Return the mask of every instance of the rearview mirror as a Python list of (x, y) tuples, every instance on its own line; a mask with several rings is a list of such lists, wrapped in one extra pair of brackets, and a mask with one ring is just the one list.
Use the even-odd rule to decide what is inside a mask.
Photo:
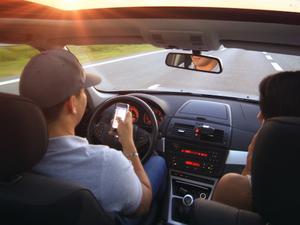
[(166, 65), (177, 68), (199, 71), (218, 74), (222, 72), (222, 67), (221, 62), (218, 58), (202, 55), (197, 55), (182, 53), (169, 53), (166, 58)]

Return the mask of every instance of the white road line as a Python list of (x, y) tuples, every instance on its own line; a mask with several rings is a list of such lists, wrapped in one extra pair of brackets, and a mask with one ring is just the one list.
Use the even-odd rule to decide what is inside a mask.
[(158, 88), (160, 85), (161, 84), (155, 84), (150, 86), (146, 89), (148, 89), (152, 90)]
[[(93, 64), (85, 65), (84, 64), (83, 68), (88, 68), (101, 65), (117, 62), (130, 59), (141, 57), (149, 55), (156, 54), (169, 51), (170, 50), (160, 50), (158, 51), (150, 52), (137, 55), (125, 57), (112, 60), (102, 62)], [(9, 84), (19, 82), (19, 78), (17, 79), (9, 80), (1, 82), (0, 81), (0, 86)]]
[(274, 62), (271, 62), (271, 63), (275, 70), (280, 71), (278, 72), (285, 71), (279, 66), (280, 65)]
[(262, 52), (263, 54), (267, 54), (267, 52)]
[(116, 62), (122, 61), (130, 59), (132, 59), (136, 58), (150, 55), (155, 54), (156, 54), (169, 51), (170, 50), (160, 50), (158, 51), (150, 52), (142, 54), (131, 56), (120, 58), (112, 60), (102, 62), (93, 64), (91, 64), (83, 66), (85, 69), (88, 68), (96, 66), (103, 65)]
[(269, 60), (273, 60), (273, 58), (269, 55), (265, 55), (265, 57)]
[(19, 77), (18, 79), (14, 79), (1, 82), (0, 81), (0, 86), (9, 84), (19, 82)]

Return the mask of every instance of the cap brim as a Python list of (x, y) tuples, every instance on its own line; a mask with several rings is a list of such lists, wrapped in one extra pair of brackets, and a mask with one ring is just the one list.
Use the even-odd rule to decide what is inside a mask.
[(98, 75), (89, 73), (86, 73), (86, 80), (84, 86), (84, 88), (88, 88), (99, 84), (101, 83), (101, 79)]

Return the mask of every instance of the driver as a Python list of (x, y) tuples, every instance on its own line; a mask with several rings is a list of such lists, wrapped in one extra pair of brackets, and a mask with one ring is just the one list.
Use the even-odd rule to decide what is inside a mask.
[(217, 60), (211, 58), (207, 58), (203, 56), (199, 55), (191, 55), (191, 60), (192, 62), (189, 68), (192, 69), (208, 71), (213, 71), (217, 68), (216, 67), (218, 64)]
[(35, 172), (48, 176), (77, 183), (89, 188), (107, 212), (117, 212), (122, 215), (121, 219), (123, 224), (133, 224), (137, 221), (126, 217), (129, 216), (140, 216), (147, 213), (153, 200), (158, 201), (166, 180), (166, 164), (164, 159), (157, 155), (151, 157), (143, 166), (138, 155), (133, 139), (132, 114), (128, 112), (124, 121), (119, 119), (118, 134), (123, 150), (119, 151), (103, 145), (93, 145), (88, 143), (87, 139), (75, 135), (75, 128), (83, 118), (87, 103), (87, 97), (85, 93), (85, 89), (100, 83), (101, 79), (97, 76), (85, 73), (82, 66), (74, 55), (67, 50), (57, 49), (45, 51), (33, 57), (25, 67), (21, 75), (19, 87), (20, 95), (32, 99), (42, 109), (48, 125), (49, 141), (47, 152), (43, 158), (34, 169)]

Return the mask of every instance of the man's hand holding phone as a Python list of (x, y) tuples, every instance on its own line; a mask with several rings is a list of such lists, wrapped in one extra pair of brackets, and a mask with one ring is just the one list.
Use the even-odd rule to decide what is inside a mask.
[(133, 133), (132, 116), (130, 111), (129, 110), (129, 105), (124, 103), (117, 103), (114, 117), (113, 121), (112, 126), (115, 130), (116, 128), (118, 133), (120, 143), (122, 144), (123, 152), (126, 157), (131, 160), (132, 157), (137, 156), (138, 156), (136, 148), (133, 139)]
[(121, 142), (123, 149), (123, 153), (127, 159), (131, 161), (133, 168), (141, 183), (143, 191), (141, 203), (135, 213), (138, 215), (142, 215), (149, 210), (151, 204), (152, 198), (152, 189), (151, 184), (138, 155), (133, 139), (133, 129), (132, 116), (129, 110), (126, 114), (124, 121), (119, 117), (117, 117), (118, 126), (117, 130), (119, 135), (119, 141)]
[(133, 137), (133, 129), (132, 120), (132, 116), (130, 111), (129, 110), (126, 114), (124, 121), (119, 117), (117, 117), (118, 125), (117, 132), (118, 130), (119, 140), (124, 148), (131, 147), (133, 144), (134, 146)]
[(113, 129), (117, 129), (118, 127), (118, 122), (117, 118), (119, 118), (123, 121), (125, 120), (126, 114), (127, 113), (129, 109), (129, 105), (124, 103), (117, 103), (116, 105), (114, 117), (112, 123), (112, 127)]

